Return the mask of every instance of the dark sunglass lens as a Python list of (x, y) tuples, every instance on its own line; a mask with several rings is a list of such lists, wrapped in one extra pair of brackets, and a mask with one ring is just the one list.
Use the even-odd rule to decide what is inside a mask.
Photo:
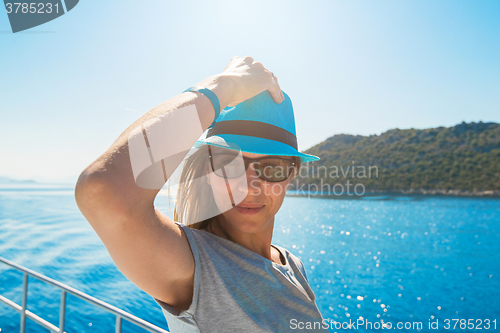
[(239, 177), (245, 173), (245, 169), (244, 162), (241, 156), (236, 156), (232, 154), (215, 154), (217, 155), (212, 155), (212, 159), (214, 171), (217, 176), (221, 177), (225, 177), (230, 179)]
[(273, 182), (280, 182), (286, 180), (290, 175), (294, 162), (293, 160), (284, 159), (276, 158), (262, 160), (258, 163), (255, 163), (255, 166), (257, 174), (260, 178), (266, 181)]

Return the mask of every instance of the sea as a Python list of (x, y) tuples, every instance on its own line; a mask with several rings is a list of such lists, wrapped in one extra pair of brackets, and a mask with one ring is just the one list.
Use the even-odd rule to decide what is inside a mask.
[[(490, 198), (408, 195), (384, 195), (329, 198), (318, 196), (297, 196), (290, 193), (276, 216), (273, 243), (285, 247), (301, 259), (305, 265), (308, 279), (316, 297), (316, 302), (324, 320), (321, 324), (332, 332), (348, 331), (365, 332), (392, 330), (404, 332), (498, 331), (500, 326), (500, 198)], [(76, 207), (73, 185), (1, 186), (0, 191), (0, 256), (79, 290), (165, 329), (168, 325), (159, 307), (152, 298), (136, 287), (117, 269), (99, 238)], [(114, 332), (115, 317), (69, 294), (67, 299), (66, 332)], [(30, 277), (28, 288), (28, 310), (58, 326), (60, 290)], [(21, 305), (22, 274), (0, 262), (0, 295)], [(21, 315), (0, 301), (0, 333), (19, 332)], [(168, 195), (160, 192), (154, 204), (169, 216)], [(26, 333), (48, 332), (27, 318)], [(146, 332), (124, 320), (121, 332)], [(316, 324), (291, 322), (290, 333)]]

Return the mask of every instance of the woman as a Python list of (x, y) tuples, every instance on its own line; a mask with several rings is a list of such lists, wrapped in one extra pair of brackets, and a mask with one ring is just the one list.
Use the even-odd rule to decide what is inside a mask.
[[(285, 249), (271, 244), (275, 215), (281, 206), (287, 187), (302, 162), (316, 160), (317, 157), (300, 153), (297, 149), (293, 112), (289, 98), (281, 91), (276, 77), (261, 64), (250, 57), (234, 57), (221, 74), (213, 76), (153, 109), (136, 121), (115, 141), (111, 147), (81, 174), (75, 192), (78, 206), (104, 243), (114, 261), (123, 274), (152, 297), (161, 305), (172, 332), (289, 332), (292, 328), (315, 327), (311, 331), (322, 331), (319, 324), (322, 320), (301, 261)], [(177, 196), (174, 221), (155, 209), (153, 202), (159, 190), (194, 145), (199, 150), (185, 159)], [(200, 134), (210, 127), (206, 139), (198, 140)]]

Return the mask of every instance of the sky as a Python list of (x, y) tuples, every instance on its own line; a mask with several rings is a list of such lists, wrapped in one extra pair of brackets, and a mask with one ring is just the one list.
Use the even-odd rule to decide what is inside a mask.
[(304, 150), (336, 134), (377, 135), (391, 129), (425, 128), (455, 125), (464, 121), (500, 122), (500, 1), (423, 0), (391, 1), (279, 1), (275, 0), (249, 1), (81, 0), (73, 10), (50, 22), (17, 34), (12, 33), (6, 12), (0, 11), (0, 175), (20, 179), (54, 179), (75, 177), (110, 147), (114, 140), (134, 121), (149, 110), (209, 76), (220, 73), (232, 57), (249, 55), (261, 62), (278, 77), (282, 89), (291, 97), (294, 107), (299, 149)]

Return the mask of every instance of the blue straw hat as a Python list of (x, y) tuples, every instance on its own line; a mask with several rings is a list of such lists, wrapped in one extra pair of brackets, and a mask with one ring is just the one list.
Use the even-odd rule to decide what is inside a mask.
[(293, 108), (289, 96), (283, 92), (285, 99), (281, 104), (275, 103), (270, 93), (267, 90), (233, 107), (227, 107), (223, 109), (211, 128), (209, 128), (206, 138), (195, 143), (195, 148), (204, 145), (210, 145), (245, 152), (265, 155), (296, 156), (300, 158), (302, 163), (320, 160), (317, 156), (305, 154), (298, 151)]

